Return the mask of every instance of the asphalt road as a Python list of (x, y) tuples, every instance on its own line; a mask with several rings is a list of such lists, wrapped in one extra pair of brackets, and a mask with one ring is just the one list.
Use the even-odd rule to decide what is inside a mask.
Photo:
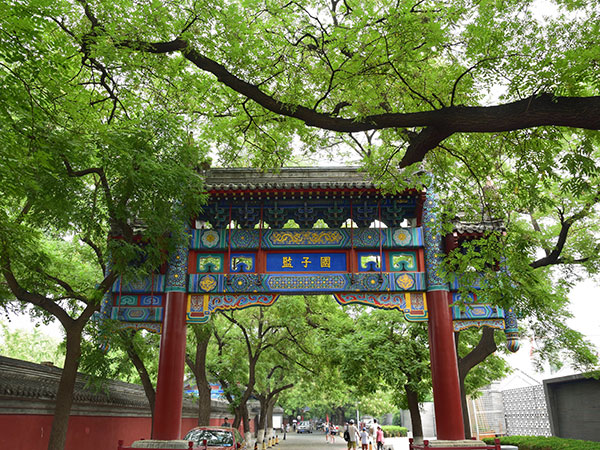
[(320, 431), (317, 432), (300, 434), (292, 432), (287, 434), (285, 440), (281, 439), (283, 435), (279, 434), (279, 444), (271, 449), (294, 450), (309, 450), (307, 449), (323, 450), (346, 449), (347, 447), (346, 443), (341, 436), (335, 437), (335, 443), (326, 443), (324, 433)]
[[(279, 444), (269, 450), (322, 450), (345, 450), (348, 446), (341, 435), (335, 437), (335, 443), (326, 443), (324, 432), (318, 431), (318, 432), (298, 434), (294, 432), (288, 433), (285, 440), (282, 439), (283, 435), (279, 432)], [(386, 438), (386, 444), (385, 448), (396, 450), (408, 450), (408, 438)], [(356, 448), (360, 449), (360, 445)]]

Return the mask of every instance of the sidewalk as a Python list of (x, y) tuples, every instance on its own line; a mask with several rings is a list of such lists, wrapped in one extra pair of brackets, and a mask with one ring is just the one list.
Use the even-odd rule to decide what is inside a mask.
[[(385, 438), (385, 447), (389, 446), (394, 450), (409, 450), (409, 437), (396, 437), (394, 438)], [(423, 439), (433, 440), (437, 439), (434, 437), (426, 437)]]

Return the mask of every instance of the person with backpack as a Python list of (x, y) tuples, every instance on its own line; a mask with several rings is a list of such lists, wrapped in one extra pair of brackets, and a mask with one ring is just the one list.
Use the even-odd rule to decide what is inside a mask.
[(344, 439), (346, 440), (348, 449), (357, 449), (357, 442), (359, 438), (358, 430), (354, 424), (354, 420), (351, 419), (345, 432), (344, 433)]

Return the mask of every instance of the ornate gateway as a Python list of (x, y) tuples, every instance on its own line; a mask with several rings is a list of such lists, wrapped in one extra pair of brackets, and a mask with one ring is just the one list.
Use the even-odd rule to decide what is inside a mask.
[[(403, 312), (408, 321), (427, 321), (427, 291), (439, 287), (456, 292), (459, 286), (449, 286), (437, 274), (440, 238), (434, 233), (435, 213), (435, 197), (429, 194), (429, 208), (425, 208), (426, 193), (413, 191), (395, 195), (384, 195), (357, 170), (348, 168), (283, 169), (278, 175), (249, 169), (212, 169), (205, 174), (209, 200), (202, 213), (190, 223), (189, 247), (178, 250), (170, 267), (172, 274), (167, 280), (167, 273), (153, 275), (141, 280), (118, 280), (103, 305), (104, 316), (153, 330), (163, 321), (164, 293), (176, 286), (187, 293), (187, 323), (208, 322), (212, 311), (271, 305), (282, 295), (309, 294), (332, 294), (340, 304), (358, 303), (384, 309), (396, 309)], [(474, 294), (466, 308), (452, 307), (455, 332), (471, 326), (489, 326), (505, 330), (504, 311), (500, 308), (477, 304)]]
[(189, 222), (188, 240), (171, 255), (164, 270), (140, 280), (118, 280), (103, 301), (101, 314), (137, 328), (155, 329), (163, 326), (154, 425), (155, 434), (163, 439), (177, 439), (180, 433), (181, 396), (184, 364), (186, 323), (206, 323), (214, 311), (272, 305), (280, 296), (302, 294), (332, 294), (340, 304), (364, 304), (375, 308), (400, 310), (408, 321), (426, 321), (428, 325), (434, 399), (438, 439), (464, 439), (454, 332), (473, 326), (506, 329), (510, 349), (518, 348), (515, 317), (499, 308), (476, 303), (476, 288), (469, 289), (471, 297), (462, 302), (464, 307), (450, 306), (457, 298), (460, 286), (450, 286), (440, 274), (444, 245), (450, 250), (464, 231), (458, 230), (451, 237), (441, 235), (437, 221), (436, 197), (430, 188), (427, 192), (411, 191), (393, 195), (384, 194), (358, 171), (350, 168), (306, 169), (296, 168), (270, 174), (249, 169), (213, 169), (204, 173), (208, 201), (203, 211)]

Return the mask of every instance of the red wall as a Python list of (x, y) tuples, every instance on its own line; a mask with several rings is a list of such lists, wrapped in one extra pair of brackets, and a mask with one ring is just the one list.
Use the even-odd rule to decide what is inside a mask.
[[(116, 450), (118, 440), (123, 440), (126, 446), (137, 440), (150, 438), (151, 418), (139, 417), (83, 416), (71, 416), (67, 435), (66, 450)], [(46, 450), (52, 422), (52, 415), (0, 415), (0, 450)], [(198, 420), (194, 418), (182, 418), (182, 435), (195, 426)], [(211, 419), (211, 425), (220, 425), (222, 419)]]

